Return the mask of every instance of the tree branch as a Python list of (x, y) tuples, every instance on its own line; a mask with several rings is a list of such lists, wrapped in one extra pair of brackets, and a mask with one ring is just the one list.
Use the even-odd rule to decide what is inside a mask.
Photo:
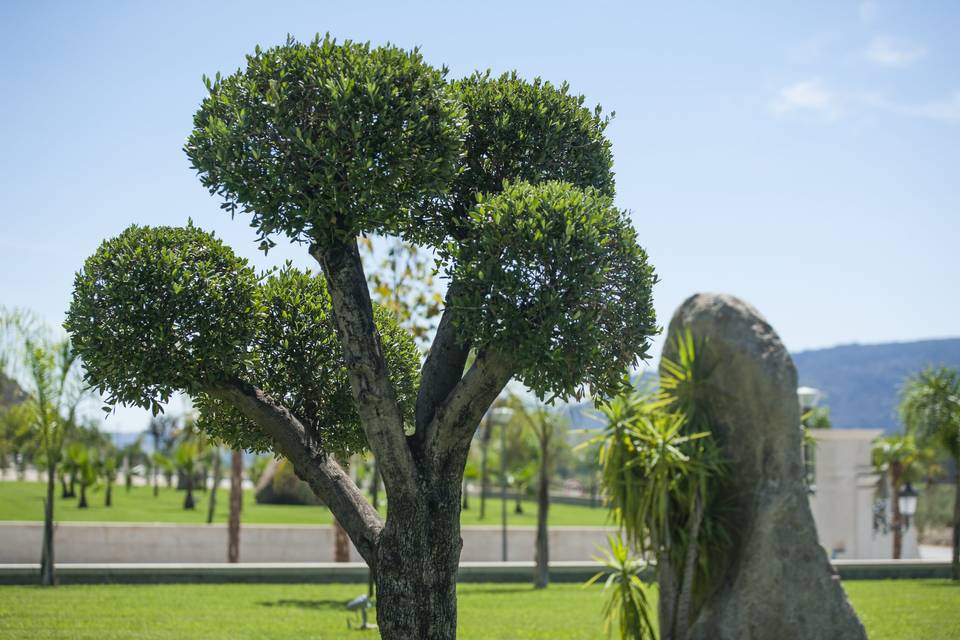
[(424, 447), (428, 427), (438, 408), (446, 399), (463, 377), (465, 364), (469, 355), (469, 345), (461, 344), (452, 320), (453, 312), (451, 308), (452, 293), (457, 285), (454, 281), (448, 289), (445, 299), (446, 307), (442, 315), (429, 353), (421, 371), (421, 382), (416, 405), (416, 423), (417, 429), (414, 439), (418, 447)]
[(377, 459), (388, 494), (413, 493), (416, 489), (416, 468), (405, 437), (403, 419), (389, 374), (380, 338), (374, 322), (372, 305), (356, 241), (352, 240), (328, 247), (310, 246), (311, 255), (321, 264), (330, 290), (333, 312), (355, 401), (367, 440)]
[(374, 571), (376, 563), (378, 539), (383, 526), (379, 515), (367, 501), (358, 487), (331, 456), (321, 451), (295, 416), (256, 387), (240, 380), (234, 380), (221, 387), (207, 391), (210, 395), (235, 406), (274, 440), (280, 453), (292, 463), (297, 473), (326, 504), (350, 537), (362, 557)]
[(456, 385), (445, 401), (436, 411), (427, 428), (425, 439), (430, 453), (434, 456), (469, 446), (470, 441), (483, 415), (513, 375), (512, 361), (502, 353), (489, 351), (480, 353), (473, 365)]

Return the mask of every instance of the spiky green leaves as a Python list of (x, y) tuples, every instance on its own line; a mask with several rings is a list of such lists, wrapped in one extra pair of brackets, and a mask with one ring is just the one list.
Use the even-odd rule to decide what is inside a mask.
[(446, 190), (457, 169), (465, 128), (462, 108), (445, 90), (444, 73), (426, 64), (418, 52), (351, 42), (338, 43), (329, 36), (304, 44), (289, 40), (285, 45), (248, 55), (246, 69), (208, 84), (209, 94), (194, 117), (194, 130), (184, 148), (205, 187), (225, 199), (224, 209), (248, 212), (263, 244), (269, 247), (271, 234), (282, 233), (295, 239), (324, 244), (365, 232), (396, 232), (412, 211), (424, 208)]
[[(413, 229), (413, 235), (442, 233), (457, 238), (462, 237), (465, 213), (476, 204), (477, 193), (491, 195), (501, 192), (505, 181), (538, 183), (551, 180), (561, 180), (582, 188), (591, 187), (607, 195), (613, 195), (614, 187), (611, 146), (604, 134), (608, 121), (602, 114), (599, 106), (593, 109), (584, 106), (584, 96), (570, 93), (568, 85), (555, 86), (538, 78), (527, 82), (514, 72), (491, 78), (489, 72), (476, 74), (451, 84), (451, 91), (464, 106), (469, 124), (462, 167), (442, 210), (442, 222)], [(430, 244), (438, 244), (443, 238), (425, 238)]]
[[(327, 452), (344, 455), (365, 449), (367, 445), (353, 398), (332, 314), (331, 302), (323, 277), (288, 267), (267, 278), (260, 287), (257, 296), (260, 318), (253, 344), (253, 354), (246, 378), (288, 408), (303, 424), (318, 446)], [(412, 427), (421, 356), (411, 336), (404, 331), (389, 312), (377, 306), (374, 310), (374, 319), (381, 337), (390, 375), (404, 416)], [(261, 451), (269, 450), (273, 447), (269, 439), (231, 407), (204, 395), (197, 400), (202, 428), (239, 448)]]
[(257, 278), (246, 262), (210, 234), (190, 225), (184, 228), (131, 226), (118, 236), (103, 243), (75, 277), (74, 294), (65, 325), (86, 368), (86, 380), (112, 403), (123, 403), (158, 410), (160, 402), (167, 401), (173, 392), (183, 390), (190, 392), (234, 373), (244, 360), (255, 328), (254, 299)]
[(469, 337), (476, 348), (493, 348), (509, 353), (516, 363), (519, 378), (541, 397), (551, 393), (560, 396), (579, 395), (587, 384), (599, 393), (616, 389), (624, 370), (647, 356), (649, 338), (658, 332), (651, 296), (656, 277), (625, 212), (616, 209), (609, 197), (593, 189), (581, 190), (564, 182), (549, 182), (538, 185), (523, 183), (508, 185), (500, 195), (483, 199), (468, 216), (466, 239), (446, 246), (453, 263), (448, 274), (456, 279), (455, 322), (461, 334)]

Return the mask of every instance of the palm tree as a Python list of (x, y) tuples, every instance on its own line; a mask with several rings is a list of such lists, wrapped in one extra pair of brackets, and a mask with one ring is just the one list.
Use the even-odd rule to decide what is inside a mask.
[(960, 580), (960, 374), (954, 369), (939, 367), (926, 370), (908, 378), (901, 392), (900, 413), (908, 432), (914, 433), (919, 442), (940, 448), (948, 453), (954, 462), (956, 471), (952, 545), (952, 580)]
[(76, 408), (85, 395), (79, 373), (79, 362), (69, 341), (52, 341), (41, 327), (26, 314), (4, 314), (0, 318), (2, 333), (2, 352), (0, 358), (4, 367), (27, 393), (24, 403), (29, 419), (30, 431), (37, 444), (37, 458), (46, 468), (46, 495), (44, 505), (44, 523), (41, 562), (41, 584), (52, 587), (56, 582), (54, 567), (54, 497), (58, 467), (62, 457), (64, 441), (75, 422)]
[(553, 471), (556, 465), (555, 459), (558, 447), (566, 442), (563, 426), (555, 415), (541, 407), (531, 412), (523, 411), (522, 406), (519, 412), (536, 439), (538, 456), (536, 463), (537, 483), (537, 527), (535, 548), (536, 552), (535, 588), (545, 588), (549, 582), (549, 545), (548, 518), (550, 502), (549, 497), (549, 488)]
[(87, 493), (87, 489), (95, 485), (98, 479), (98, 473), (96, 461), (96, 451), (80, 447), (76, 457), (79, 471), (77, 477), (77, 481), (80, 487), (80, 494), (78, 508), (83, 509), (88, 508)]
[(124, 452), (116, 449), (112, 444), (104, 446), (99, 452), (97, 460), (97, 470), (99, 475), (104, 479), (105, 485), (105, 496), (104, 507), (112, 507), (112, 489), (115, 482), (118, 470), (124, 458)]
[(199, 450), (196, 442), (188, 439), (182, 442), (175, 451), (175, 463), (177, 470), (184, 476), (186, 494), (183, 506), (184, 510), (191, 510), (195, 509), (195, 503), (193, 495), (194, 483), (199, 457)]
[[(164, 415), (159, 415), (152, 418), (148, 426), (147, 433), (153, 438), (153, 452), (155, 457), (158, 454), (163, 454), (165, 447), (161, 445), (169, 443), (171, 437), (176, 430), (177, 420), (175, 417)], [(153, 464), (153, 494), (155, 498), (159, 495), (159, 470), (162, 465)]]
[(603, 487), (615, 521), (629, 546), (655, 562), (654, 567), (659, 586), (659, 627), (662, 640), (685, 640), (697, 612), (696, 594), (700, 592), (715, 560), (723, 552), (725, 528), (717, 509), (717, 478), (725, 471), (701, 390), (714, 369), (705, 359), (689, 333), (678, 337), (676, 362), (662, 358), (659, 391), (635, 389), (627, 378), (620, 394), (597, 405), (608, 426), (588, 443), (598, 443)]
[(928, 450), (918, 447), (912, 434), (895, 434), (877, 440), (873, 445), (872, 454), (873, 463), (878, 472), (887, 476), (890, 488), (890, 503), (892, 515), (893, 545), (893, 559), (901, 559), (903, 533), (906, 524), (899, 508), (899, 498), (904, 485), (917, 481), (923, 475), (926, 465), (930, 462), (931, 454)]
[(150, 459), (143, 450), (142, 435), (121, 450), (120, 455), (120, 464), (124, 478), (125, 489), (129, 494), (133, 485), (133, 478), (141, 473), (144, 466), (150, 467)]

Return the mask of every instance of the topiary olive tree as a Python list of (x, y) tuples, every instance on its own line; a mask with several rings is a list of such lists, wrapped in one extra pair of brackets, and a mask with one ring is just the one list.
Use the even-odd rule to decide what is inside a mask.
[[(103, 245), (78, 274), (67, 325), (87, 368), (87, 378), (112, 401), (154, 408), (177, 389), (197, 397), (203, 428), (235, 447), (281, 453), (331, 510), (375, 575), (378, 589), (378, 621), (384, 638), (450, 639), (456, 635), (456, 577), (461, 545), (459, 526), (461, 480), (471, 440), (485, 410), (515, 375), (543, 397), (579, 395), (587, 389), (609, 391), (625, 368), (647, 357), (648, 339), (656, 330), (651, 293), (656, 278), (625, 213), (614, 207), (611, 148), (603, 133), (608, 120), (562, 86), (480, 74), (452, 84), (415, 51), (324, 39), (293, 42), (248, 56), (246, 68), (210, 82), (185, 149), (202, 182), (231, 214), (248, 215), (265, 250), (281, 236), (308, 245), (322, 276), (287, 268), (263, 278), (210, 234), (195, 228), (131, 228)], [(357, 246), (358, 236), (391, 234), (436, 250), (449, 280), (444, 309), (426, 361), (390, 314), (372, 305)], [(383, 477), (389, 508), (384, 522), (334, 458), (366, 447), (374, 453)]]

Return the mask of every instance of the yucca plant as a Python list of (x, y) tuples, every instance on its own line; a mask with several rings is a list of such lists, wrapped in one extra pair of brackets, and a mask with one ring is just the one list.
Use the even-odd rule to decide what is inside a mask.
[(659, 626), (663, 640), (684, 639), (696, 614), (696, 599), (710, 575), (710, 558), (726, 539), (714, 480), (723, 470), (719, 449), (711, 435), (711, 422), (704, 396), (706, 382), (713, 368), (701, 355), (702, 347), (687, 333), (677, 338), (675, 360), (662, 360), (659, 389), (636, 389), (627, 382), (621, 393), (600, 404), (598, 408), (607, 421), (607, 428), (590, 442), (600, 443), (599, 458), (603, 471), (602, 481), (612, 516), (622, 533), (626, 545), (650, 560), (660, 587)]
[(652, 608), (648, 595), (648, 589), (642, 581), (642, 575), (647, 567), (641, 558), (631, 554), (629, 546), (619, 534), (608, 536), (608, 549), (601, 549), (603, 556), (594, 558), (606, 568), (592, 577), (583, 587), (591, 586), (605, 576), (604, 591), (608, 598), (603, 610), (605, 632), (611, 636), (614, 629), (618, 630), (621, 640), (644, 640), (657, 638), (656, 627), (651, 612)]

